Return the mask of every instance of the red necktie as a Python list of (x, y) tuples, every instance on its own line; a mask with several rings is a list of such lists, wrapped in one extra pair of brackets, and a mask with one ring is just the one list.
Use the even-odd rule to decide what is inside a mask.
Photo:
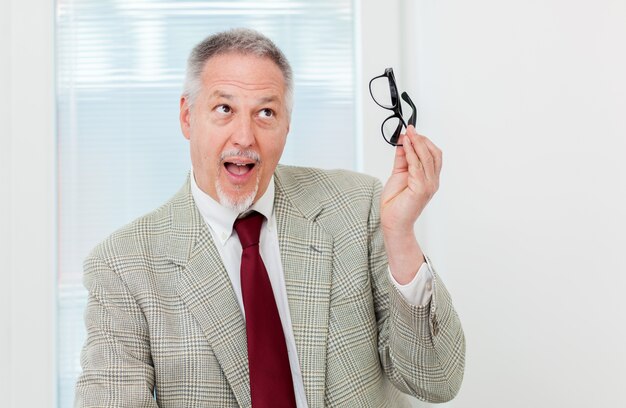
[(252, 408), (296, 408), (294, 392), (285, 338), (269, 278), (259, 252), (259, 243), (260, 231), (264, 218), (261, 213), (253, 212), (249, 215), (235, 221), (234, 228), (237, 232), (242, 246), (241, 277), (242, 294), (245, 312)]

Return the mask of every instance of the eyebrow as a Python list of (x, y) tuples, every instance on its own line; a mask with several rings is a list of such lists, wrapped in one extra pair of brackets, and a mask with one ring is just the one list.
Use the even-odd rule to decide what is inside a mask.
[(234, 96), (232, 95), (219, 90), (216, 90), (209, 96), (213, 97), (217, 97), (224, 98), (230, 100), (234, 99)]
[(259, 102), (263, 104), (266, 103), (276, 102), (280, 99), (277, 96), (273, 95), (271, 96), (263, 97), (259, 99)]

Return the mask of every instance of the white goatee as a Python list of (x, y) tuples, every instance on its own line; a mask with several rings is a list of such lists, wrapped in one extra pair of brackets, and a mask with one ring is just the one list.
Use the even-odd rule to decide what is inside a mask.
[[(216, 179), (215, 184), (216, 191), (220, 204), (238, 213), (242, 213), (248, 210), (252, 205), (258, 191), (259, 185), (259, 174), (257, 173), (254, 189), (247, 195), (239, 197), (232, 197), (227, 194), (222, 187), (219, 178)], [(249, 150), (240, 150), (234, 149), (222, 153), (220, 157), (220, 171), (224, 171), (223, 167), (223, 163), (226, 158), (234, 156), (248, 158), (256, 161), (255, 167), (260, 164), (260, 157), (255, 151)]]

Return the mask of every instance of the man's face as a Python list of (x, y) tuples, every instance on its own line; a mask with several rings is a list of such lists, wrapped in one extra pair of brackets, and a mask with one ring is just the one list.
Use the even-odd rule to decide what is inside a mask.
[(209, 58), (201, 75), (202, 86), (191, 108), (185, 98), (181, 98), (180, 109), (180, 121), (183, 134), (190, 142), (191, 159), (196, 182), (203, 191), (224, 205), (242, 211), (264, 194), (283, 151), (289, 129), (289, 119), (285, 98), (285, 82), (281, 71), (271, 59), (236, 53), (229, 53)]

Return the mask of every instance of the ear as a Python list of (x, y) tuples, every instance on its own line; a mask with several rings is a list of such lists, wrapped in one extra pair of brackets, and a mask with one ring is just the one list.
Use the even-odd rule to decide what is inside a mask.
[(190, 124), (191, 116), (190, 107), (187, 100), (186, 96), (181, 96), (180, 101), (180, 110), (179, 119), (182, 132), (185, 138), (189, 141), (191, 134), (191, 122)]

